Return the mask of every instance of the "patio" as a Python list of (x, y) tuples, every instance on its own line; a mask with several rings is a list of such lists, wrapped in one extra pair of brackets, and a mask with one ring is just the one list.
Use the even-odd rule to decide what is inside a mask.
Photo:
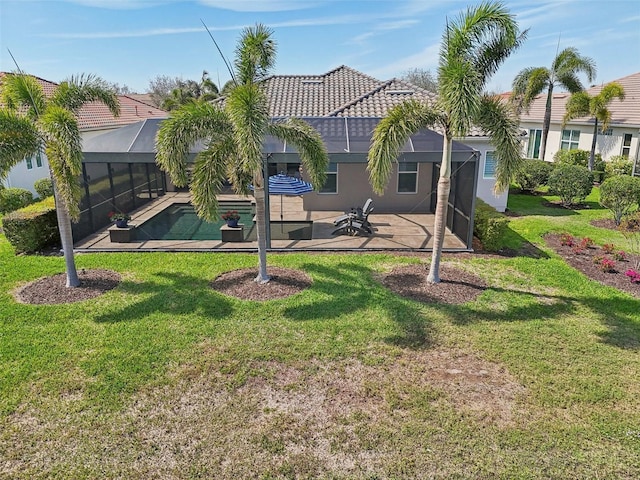
[[(284, 196), (283, 201), (283, 216), (286, 221), (294, 221), (309, 220), (313, 221), (312, 240), (272, 240), (271, 250), (299, 250), (303, 251), (342, 250), (431, 250), (433, 242), (433, 228), (435, 216), (433, 214), (413, 213), (397, 214), (372, 212), (369, 219), (373, 227), (373, 234), (367, 237), (363, 236), (331, 235), (335, 228), (333, 220), (345, 212), (341, 211), (304, 211), (302, 197)], [(105, 228), (76, 243), (75, 249), (79, 252), (114, 251), (249, 251), (257, 249), (257, 241), (234, 242), (223, 242), (219, 240), (156, 240), (121, 242), (110, 241), (109, 228)], [(188, 203), (190, 197), (189, 193), (175, 193), (171, 192), (155, 200), (132, 213), (131, 225), (138, 226), (174, 203)], [(447, 230), (445, 235), (444, 248), (450, 251), (468, 250), (464, 242)], [(272, 195), (270, 207), (271, 220), (280, 219), (280, 199)], [(237, 200), (246, 198), (233, 195), (220, 195), (219, 200)]]

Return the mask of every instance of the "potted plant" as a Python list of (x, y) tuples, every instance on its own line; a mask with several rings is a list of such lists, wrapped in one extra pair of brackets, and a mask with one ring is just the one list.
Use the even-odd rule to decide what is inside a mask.
[(111, 221), (115, 221), (117, 227), (121, 228), (125, 228), (128, 226), (128, 222), (131, 218), (128, 214), (121, 212), (110, 212), (109, 214), (109, 218)]
[(226, 222), (229, 227), (237, 227), (240, 216), (237, 210), (228, 210), (228, 211), (223, 214), (222, 214), (221, 218)]

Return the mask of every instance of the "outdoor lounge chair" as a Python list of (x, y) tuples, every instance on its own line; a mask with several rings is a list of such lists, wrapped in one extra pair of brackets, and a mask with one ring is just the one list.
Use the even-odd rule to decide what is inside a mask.
[(349, 235), (353, 236), (360, 235), (369, 236), (372, 232), (372, 228), (368, 221), (362, 222), (354, 218), (350, 218), (339, 225), (332, 233), (332, 235)]
[(373, 211), (372, 200), (370, 197), (365, 203), (363, 207), (352, 208), (350, 211), (338, 217), (334, 221), (334, 225), (339, 226), (344, 223), (354, 220), (364, 223), (368, 224), (368, 215)]

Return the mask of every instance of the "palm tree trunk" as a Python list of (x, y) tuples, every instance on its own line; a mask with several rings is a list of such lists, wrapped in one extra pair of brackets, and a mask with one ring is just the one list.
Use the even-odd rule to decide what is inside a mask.
[(452, 140), (449, 134), (445, 133), (445, 139), (443, 147), (443, 154), (439, 180), (437, 188), (437, 200), (434, 224), (434, 239), (431, 263), (427, 279), (427, 283), (439, 283), (441, 280), (439, 274), (440, 264), (445, 233), (448, 204), (451, 182), (451, 156)]
[(61, 241), (65, 263), (66, 277), (66, 287), (78, 287), (80, 283), (76, 268), (73, 247), (73, 238), (71, 225), (71, 221), (65, 202), (58, 196), (56, 183), (52, 176), (56, 210), (56, 214)]
[(590, 154), (588, 165), (589, 171), (593, 171), (594, 167), (595, 159), (595, 152), (597, 139), (598, 129), (598, 119), (594, 118), (595, 122), (594, 127), (593, 136)]
[(262, 284), (267, 283), (270, 279), (267, 273), (267, 267), (266, 222), (265, 193), (263, 184), (264, 180), (261, 173), (254, 175), (254, 195), (256, 202), (256, 225), (259, 261), (259, 268), (257, 277), (255, 279), (256, 282)]
[(543, 124), (543, 128), (541, 140), (541, 159), (544, 160), (545, 159), (547, 139), (548, 134), (550, 126), (551, 111), (553, 90), (553, 83), (550, 83), (548, 89), (546, 102), (544, 119)]

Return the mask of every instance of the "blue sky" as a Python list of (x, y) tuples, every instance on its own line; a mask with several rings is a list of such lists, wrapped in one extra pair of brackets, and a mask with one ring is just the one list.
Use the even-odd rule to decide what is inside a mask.
[[(474, 1), (434, 0), (209, 0), (189, 1), (151, 0), (70, 0), (62, 1), (0, 0), (0, 71), (14, 71), (15, 67), (9, 55), (10, 50), (23, 70), (56, 82), (76, 73), (94, 73), (109, 81), (127, 85), (134, 90), (145, 92), (152, 77), (163, 75), (199, 79), (203, 70), (207, 70), (214, 81), (223, 85), (229, 76), (213, 44), (204, 30), (201, 20), (208, 26), (227, 57), (231, 57), (242, 28), (260, 22), (272, 28), (279, 47), (275, 74), (319, 74), (344, 64), (383, 80), (400, 76), (412, 67), (436, 71), (440, 40), (447, 18), (454, 18)], [(558, 48), (572, 46), (595, 60), (598, 71), (596, 83), (606, 82), (640, 71), (640, 0), (563, 0), (546, 1), (506, 1), (522, 29), (529, 28), (528, 41), (501, 68), (488, 86), (495, 91), (508, 91), (516, 73), (526, 66), (549, 66)]]

